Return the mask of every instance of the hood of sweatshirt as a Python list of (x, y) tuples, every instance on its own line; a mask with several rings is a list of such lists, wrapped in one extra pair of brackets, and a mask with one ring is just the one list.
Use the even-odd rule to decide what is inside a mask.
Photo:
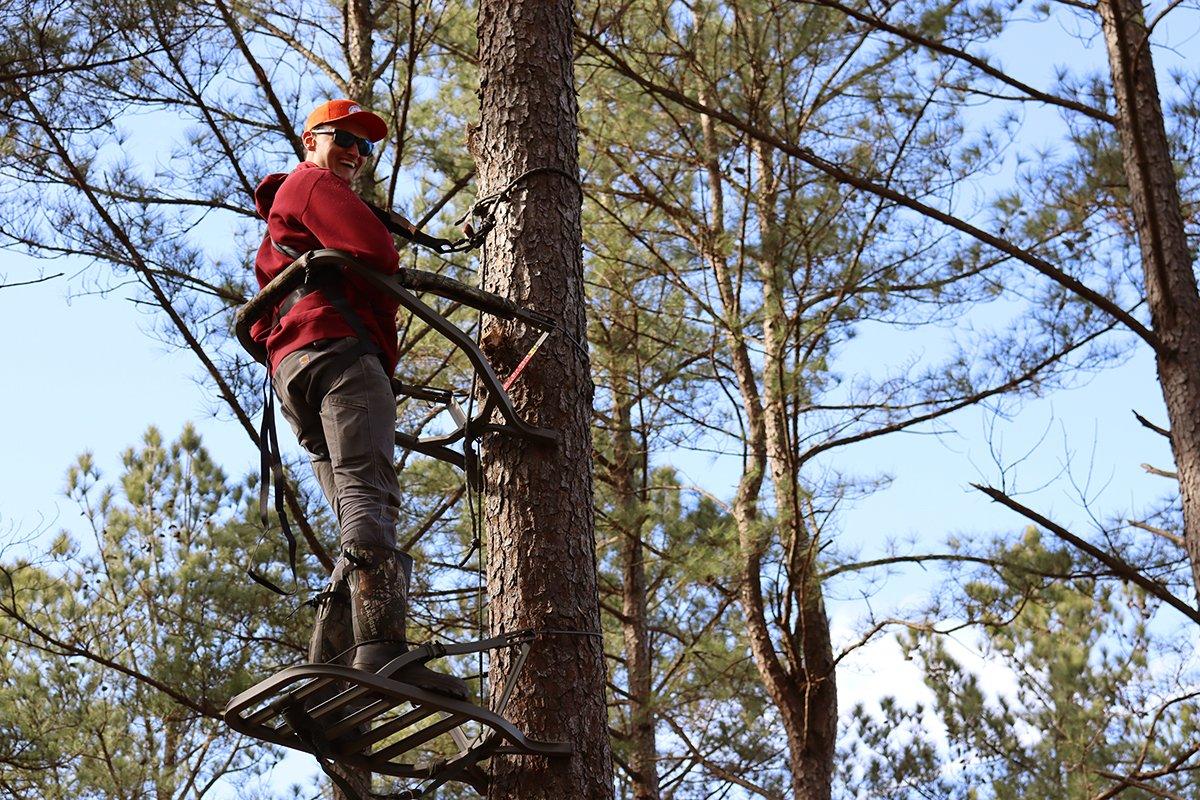
[(257, 213), (263, 220), (267, 220), (277, 193), (289, 173), (273, 173), (266, 176), (257, 187), (254, 194), (255, 205)]

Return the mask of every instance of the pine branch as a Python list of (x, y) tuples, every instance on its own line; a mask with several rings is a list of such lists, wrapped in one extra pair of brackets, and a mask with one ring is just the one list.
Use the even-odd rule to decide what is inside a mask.
[(1129, 581), (1182, 613), (1192, 621), (1200, 624), (1200, 611), (1173, 594), (1161, 584), (1146, 577), (1132, 565), (1116, 556), (1095, 546), (993, 487), (972, 483), (971, 486), (986, 494), (995, 501), (1015, 511), (1061, 539), (1106, 565), (1119, 577)]
[(1019, 91), (1037, 101), (1079, 112), (1089, 117), (1116, 126), (1116, 118), (1100, 109), (1079, 102), (1041, 91), (1016, 79), (982, 59), (963, 50), (929, 38), (916, 32), (893, 25), (879, 17), (866, 13), (833, 0), (792, 0), (798, 2), (821, 6), (836, 10), (860, 22), (932, 51), (953, 57), (970, 65), (987, 75)]
[(676, 89), (653, 82), (614, 51), (585, 31), (578, 31), (577, 35), (585, 44), (604, 58), (615, 70), (643, 88), (647, 93), (667, 99), (679, 105), (719, 120), (754, 139), (764, 142), (824, 173), (838, 182), (889, 200), (967, 235), (1022, 262), (1118, 321), (1144, 341), (1157, 353), (1163, 349), (1158, 336), (1110, 298), (1089, 287), (1078, 279), (1042, 258), (1008, 240), (986, 231), (968, 222), (863, 176), (854, 174), (847, 168), (821, 157), (809, 148), (797, 145), (758, 127), (723, 109), (702, 102)]

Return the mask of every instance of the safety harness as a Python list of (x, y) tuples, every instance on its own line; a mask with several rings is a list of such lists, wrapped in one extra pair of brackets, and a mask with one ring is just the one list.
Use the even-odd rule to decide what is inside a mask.
[[(421, 787), (385, 795), (366, 793), (375, 800), (408, 800), (427, 796), (449, 780), (462, 781), (484, 795), (490, 779), (479, 763), (497, 754), (570, 757), (570, 743), (538, 741), (525, 736), (502, 716), (532, 643), (539, 635), (601, 636), (595, 631), (525, 630), (460, 644), (427, 643), (398, 656), (374, 674), (331, 663), (303, 664), (285, 669), (230, 700), (223, 717), (232, 728), (249, 736), (311, 753), (345, 797), (363, 799), (364, 795), (333, 768), (334, 763), (422, 783)], [(457, 347), (471, 363), (482, 399), (474, 413), (465, 413), (448, 390), (392, 382), (396, 394), (443, 403), (457, 427), (440, 435), (422, 436), (396, 431), (397, 445), (449, 462), (466, 472), (469, 488), (479, 480), (479, 466), (473, 443), (484, 433), (500, 433), (548, 446), (558, 442), (558, 432), (529, 425), (516, 409), (507, 392), (556, 326), (555, 320), (489, 292), (434, 273), (402, 268), (386, 276), (339, 250), (321, 249), (301, 253), (274, 242), (275, 248), (294, 260), (237, 313), (236, 334), (242, 346), (259, 362), (268, 364), (267, 350), (249, 334), (253, 322), (273, 314), (273, 327), (307, 295), (318, 291), (346, 321), (359, 343), (342, 355), (348, 365), (365, 354), (381, 352), (341, 290), (349, 274), (398, 301), (399, 305)], [(448, 655), (461, 656), (508, 648), (517, 650), (492, 710), (403, 683), (402, 675), (408, 665)], [(472, 338), (416, 296), (419, 292), (433, 294), (506, 320), (518, 320), (542, 333), (508, 378), (502, 382)], [(547, 167), (525, 171), (499, 192), (477, 201), (469, 213), (481, 222), (466, 238), (453, 242), (420, 233), (394, 214), (371, 207), (391, 232), (441, 253), (461, 252), (480, 246), (495, 223), (494, 210), (525, 178), (538, 173), (559, 173), (578, 185), (574, 177), (560, 169)], [(264, 385), (263, 472), (259, 503), (265, 533), (267, 526), (267, 471), (274, 473), (276, 509), (287, 544), (294, 577), (296, 546), (283, 505), (284, 476), (274, 421), (274, 397), (268, 377)], [(252, 570), (251, 577), (274, 592), (288, 594)], [(416, 762), (410, 753), (431, 748), (435, 755)]]
[[(349, 325), (358, 343), (339, 356), (339, 365), (348, 366), (366, 353), (382, 353), (341, 289), (346, 274), (350, 272), (393, 298), (466, 354), (488, 399), (478, 413), (468, 420), (452, 391), (391, 381), (396, 394), (443, 404), (457, 427), (449, 433), (428, 438), (396, 431), (396, 445), (446, 461), (464, 470), (471, 485), (478, 485), (480, 472), (474, 441), (483, 433), (500, 432), (549, 445), (557, 441), (557, 432), (529, 426), (517, 412), (507, 392), (556, 325), (554, 318), (519, 306), (500, 296), (435, 273), (405, 268), (386, 276), (360, 263), (348, 254), (331, 248), (302, 252), (272, 240), (274, 248), (294, 260), (237, 313), (237, 339), (259, 363), (269, 364), (266, 348), (248, 334), (251, 323), (273, 313), (273, 327), (307, 295), (318, 291)], [(450, 321), (417, 298), (413, 292), (438, 295), (505, 320), (520, 320), (543, 333), (503, 385), (473, 340)], [(528, 178), (541, 174), (556, 174), (578, 185), (576, 178), (558, 167), (539, 167), (524, 171), (497, 192), (479, 199), (454, 224), (475, 221), (464, 238), (452, 240), (427, 235), (396, 214), (368, 203), (368, 207), (390, 232), (410, 242), (442, 254), (465, 252), (481, 246), (496, 223), (495, 212)], [(288, 563), (295, 581), (297, 546), (284, 503), (286, 481), (275, 420), (275, 399), (268, 373), (263, 384), (263, 418), (260, 430), (261, 472), (259, 510), (264, 536), (269, 527), (269, 491), (274, 488), (274, 506), (288, 550)], [(251, 567), (246, 572), (255, 582), (284, 597), (292, 595)], [(493, 411), (499, 411), (506, 421), (498, 425), (489, 422)]]
[[(276, 308), (270, 329), (275, 330), (290, 311), (306, 296), (319, 292), (347, 323), (354, 335), (355, 345), (338, 354), (332, 366), (334, 374), (340, 373), (366, 355), (378, 355), (382, 360), (382, 350), (367, 330), (361, 318), (348, 301), (342, 288), (341, 272), (332, 270), (306, 273), (303, 283), (288, 294)], [(296, 577), (297, 542), (290, 526), (284, 501), (285, 481), (275, 413), (275, 394), (272, 389), (269, 369), (263, 381), (263, 414), (259, 433), (260, 455), (259, 514), (264, 531), (269, 527), (268, 492), (273, 483), (276, 514), (288, 548), (288, 562), (294, 581)], [(251, 567), (246, 572), (251, 579), (273, 592), (285, 596), (292, 595)], [(277, 251), (294, 260), (301, 258), (301, 252), (271, 239), (272, 245)]]

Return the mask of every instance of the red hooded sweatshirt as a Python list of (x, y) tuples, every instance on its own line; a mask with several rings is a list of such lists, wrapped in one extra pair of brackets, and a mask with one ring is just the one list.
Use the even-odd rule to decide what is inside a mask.
[[(255, 190), (257, 213), (267, 221), (268, 232), (256, 255), (256, 275), (261, 288), (293, 261), (273, 247), (271, 240), (300, 252), (323, 248), (341, 249), (383, 274), (393, 274), (398, 270), (399, 255), (389, 232), (345, 181), (326, 169), (304, 161), (290, 174), (279, 173), (268, 175)], [(319, 291), (306, 295), (288, 312), (277, 327), (271, 328), (271, 318), (263, 317), (251, 328), (254, 339), (267, 346), (272, 374), (284, 356), (318, 339), (354, 337), (353, 329)], [(398, 356), (396, 318), (398, 301), (377, 291), (360, 279), (346, 273), (340, 284), (347, 299), (380, 349), (389, 375), (394, 370)]]

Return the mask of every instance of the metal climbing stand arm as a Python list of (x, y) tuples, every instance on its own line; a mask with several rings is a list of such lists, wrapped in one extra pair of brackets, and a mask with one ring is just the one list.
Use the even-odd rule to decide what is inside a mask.
[(553, 318), (533, 310), (524, 308), (501, 296), (460, 282), (448, 277), (424, 271), (402, 268), (396, 274), (400, 284), (411, 291), (426, 292), (452, 300), (504, 319), (517, 319), (543, 331), (555, 330), (556, 322)]
[(503, 714), (516, 684), (516, 679), (522, 670), (531, 648), (529, 641), (522, 641), (519, 646), (519, 654), (509, 673), (495, 711), (499, 714)]
[[(475, 371), (486, 397), (477, 413), (469, 419), (456, 417), (456, 428), (448, 433), (427, 437), (397, 432), (397, 444), (463, 467), (468, 468), (469, 455), (449, 448), (459, 442), (469, 443), (485, 432), (500, 432), (545, 445), (554, 445), (559, 439), (556, 431), (535, 427), (526, 422), (515, 408), (506, 388), (472, 338), (416, 296), (415, 292), (430, 292), (504, 319), (519, 320), (543, 331), (554, 330), (556, 321), (546, 315), (522, 307), (503, 297), (440, 275), (405, 268), (392, 275), (385, 275), (357, 261), (347, 253), (332, 248), (304, 252), (237, 312), (236, 331), (238, 340), (255, 359), (265, 364), (268, 356), (265, 347), (250, 336), (250, 329), (254, 322), (272, 313), (291, 291), (324, 271), (337, 270), (352, 274), (395, 298), (402, 306), (464, 353)], [(427, 397), (440, 390), (412, 387), (411, 396)], [(498, 410), (504, 423), (491, 423), (492, 414)], [(408, 385), (400, 384), (397, 388), (405, 390)]]

